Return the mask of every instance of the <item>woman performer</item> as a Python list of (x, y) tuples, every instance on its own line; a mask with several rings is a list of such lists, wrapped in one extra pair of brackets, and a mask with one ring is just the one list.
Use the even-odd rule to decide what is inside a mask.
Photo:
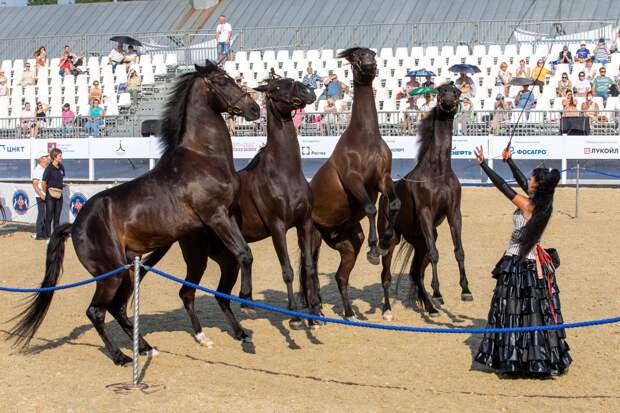
[[(475, 152), (481, 167), (495, 185), (517, 208), (513, 215), (513, 230), (509, 246), (492, 272), (497, 281), (488, 317), (488, 328), (504, 328), (551, 325), (563, 323), (560, 307), (559, 290), (556, 281), (554, 265), (550, 256), (539, 244), (541, 238), (551, 216), (554, 191), (560, 179), (560, 173), (557, 169), (535, 168), (529, 181), (513, 162), (509, 149), (505, 149), (502, 154), (503, 159), (509, 166), (517, 183), (529, 196), (518, 195), (507, 183), (486, 164), (481, 145)], [(494, 369), (499, 373), (532, 376), (544, 378), (565, 373), (572, 360), (569, 354), (569, 347), (565, 340), (565, 330), (552, 330), (485, 334), (475, 360)], [(558, 261), (557, 253), (553, 253), (554, 257)]]

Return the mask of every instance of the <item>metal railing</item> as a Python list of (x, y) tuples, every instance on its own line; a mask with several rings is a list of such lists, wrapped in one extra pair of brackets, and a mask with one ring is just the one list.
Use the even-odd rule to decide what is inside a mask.
[(0, 118), (0, 138), (7, 139), (25, 139), (29, 138), (38, 139), (77, 138), (85, 138), (91, 136), (110, 137), (123, 136), (140, 136), (141, 122), (137, 122), (131, 115), (125, 116), (108, 116), (95, 119), (89, 117), (77, 116), (66, 124), (61, 117), (29, 118), (18, 118), (14, 117)]

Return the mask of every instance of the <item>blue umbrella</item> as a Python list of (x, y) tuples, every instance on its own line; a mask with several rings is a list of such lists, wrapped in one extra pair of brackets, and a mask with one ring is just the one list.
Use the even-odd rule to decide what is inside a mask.
[(455, 73), (480, 73), (481, 71), (477, 66), (468, 64), (458, 64), (451, 66), (448, 70)]
[(407, 77), (418, 77), (435, 76), (437, 75), (433, 72), (429, 70), (427, 70), (423, 68), (424, 69), (419, 69), (411, 71), (407, 73)]

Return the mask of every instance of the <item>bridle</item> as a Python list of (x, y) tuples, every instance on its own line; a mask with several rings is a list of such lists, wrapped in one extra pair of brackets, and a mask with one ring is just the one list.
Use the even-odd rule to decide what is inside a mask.
[(243, 93), (238, 96), (238, 98), (233, 101), (229, 101), (227, 96), (220, 92), (217, 87), (214, 86), (212, 82), (208, 77), (204, 76), (203, 79), (208, 90), (218, 96), (226, 105), (226, 112), (236, 116), (241, 116), (243, 113), (242, 109), (237, 105), (242, 99), (246, 97), (250, 97), (249, 93), (244, 91)]
[[(286, 99), (282, 99), (279, 97), (275, 97), (271, 90), (267, 90), (265, 93), (266, 98), (268, 99), (268, 104), (272, 105), (277, 102), (286, 104), (294, 108), (294, 110), (301, 108), (304, 104), (302, 100), (298, 97), (291, 97), (290, 95), (294, 89), (292, 86)], [(278, 111), (274, 108), (273, 112), (275, 117), (280, 121), (284, 121), (284, 119), (279, 116)], [(277, 85), (274, 89), (278, 90), (281, 88)]]

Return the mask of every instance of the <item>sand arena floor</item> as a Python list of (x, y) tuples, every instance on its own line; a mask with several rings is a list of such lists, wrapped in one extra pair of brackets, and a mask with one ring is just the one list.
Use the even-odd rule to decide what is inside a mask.
[[(131, 369), (114, 366), (103, 350), (102, 343), (84, 313), (93, 293), (94, 285), (57, 293), (44, 323), (32, 343), (33, 355), (17, 354), (8, 343), (0, 340), (0, 411), (75, 411), (227, 411), (241, 409), (248, 411), (457, 411), (620, 411), (620, 325), (571, 330), (567, 334), (574, 362), (568, 375), (551, 381), (506, 380), (472, 365), (472, 356), (480, 340), (479, 336), (399, 333), (328, 325), (316, 332), (290, 330), (285, 317), (260, 311), (254, 320), (246, 317), (232, 304), (244, 327), (253, 332), (253, 347), (243, 346), (232, 338), (214, 299), (198, 292), (197, 307), (207, 335), (216, 343), (213, 349), (202, 348), (192, 339), (190, 324), (177, 294), (179, 286), (150, 274), (143, 284), (141, 326), (147, 340), (162, 353), (145, 363), (144, 382), (154, 385), (152, 393), (118, 394), (105, 386), (131, 380)], [(574, 188), (557, 191), (555, 214), (545, 236), (546, 245), (558, 248), (563, 263), (557, 274), (566, 322), (620, 316), (620, 285), (617, 235), (620, 230), (620, 191), (615, 189), (582, 189), (581, 217), (574, 219)], [(485, 188), (465, 188), (463, 202), (466, 266), (475, 302), (461, 303), (457, 268), (446, 223), (439, 229), (440, 275), (445, 302), (440, 317), (430, 319), (407, 303), (408, 280), (404, 279), (398, 294), (394, 294), (394, 324), (447, 327), (483, 326), (494, 284), (489, 272), (499, 258), (510, 234), (512, 208), (496, 190)], [(0, 237), (0, 286), (34, 286), (41, 283), (45, 244), (31, 239), (29, 233), (20, 232)], [(285, 308), (286, 295), (272, 243), (268, 240), (253, 244), (255, 299)], [(381, 323), (380, 267), (371, 266), (361, 254), (351, 277), (351, 294), (361, 319)], [(324, 246), (319, 265), (325, 315), (341, 315), (341, 302), (333, 276), (338, 264), (338, 254)], [(2, 293), (0, 301), (1, 336), (11, 326), (4, 322), (14, 315), (23, 296)], [(68, 246), (62, 283), (77, 281), (87, 276)], [(179, 249), (175, 247), (158, 267), (183, 278), (185, 268)], [(112, 335), (130, 355), (130, 342), (109, 314), (106, 320)], [(218, 267), (210, 262), (202, 284), (213, 288), (217, 283)], [(292, 230), (288, 235), (292, 254), (296, 254), (296, 237)]]

